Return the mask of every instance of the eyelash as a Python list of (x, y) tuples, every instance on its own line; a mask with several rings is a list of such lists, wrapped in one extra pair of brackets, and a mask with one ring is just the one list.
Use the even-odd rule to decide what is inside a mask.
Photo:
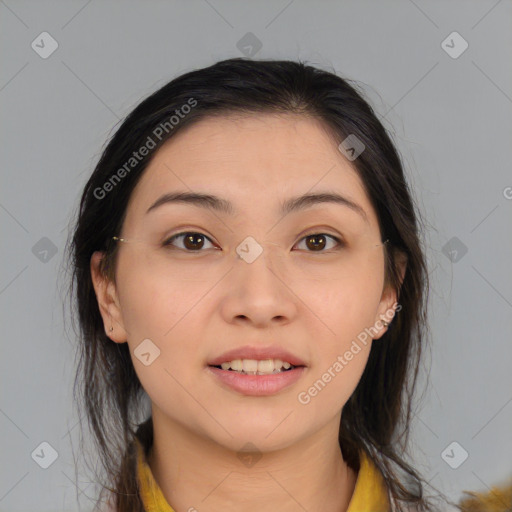
[[(339, 245), (331, 250), (338, 250), (342, 249), (346, 245), (344, 241), (338, 237), (331, 235), (327, 233), (317, 232), (312, 232), (303, 236), (299, 241), (299, 243), (305, 239), (311, 236), (316, 235), (320, 235), (325, 236), (334, 240)], [(167, 239), (163, 244), (164, 248), (165, 247), (171, 248), (173, 241), (178, 238), (183, 236), (192, 234), (199, 235), (203, 237), (213, 244), (210, 238), (202, 233), (193, 231), (186, 231), (174, 235)], [(182, 251), (192, 253), (196, 253), (205, 252), (202, 249), (194, 251), (180, 248), (174, 248)], [(320, 251), (306, 251), (313, 253), (324, 253), (330, 250), (322, 250)]]

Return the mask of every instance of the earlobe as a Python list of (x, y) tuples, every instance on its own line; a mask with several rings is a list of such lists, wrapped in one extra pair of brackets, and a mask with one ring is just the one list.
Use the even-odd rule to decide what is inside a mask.
[(100, 251), (95, 251), (91, 257), (90, 264), (91, 277), (96, 296), (100, 313), (102, 317), (105, 331), (108, 337), (113, 341), (117, 343), (122, 343), (126, 342), (126, 334), (119, 304), (117, 297), (116, 286), (101, 269), (101, 262), (105, 254)]
[(388, 329), (393, 320), (397, 304), (396, 296), (396, 292), (390, 284), (383, 293), (375, 320), (374, 328), (377, 330), (377, 334), (372, 338), (375, 340), (380, 339)]
[(400, 252), (395, 255), (395, 263), (398, 270), (399, 278), (399, 283), (397, 289), (390, 283), (386, 285), (382, 295), (375, 321), (375, 327), (379, 332), (374, 338), (375, 340), (381, 338), (383, 335), (389, 328), (397, 311), (401, 310), (401, 307), (398, 302), (400, 289), (404, 280), (407, 266), (407, 254)]

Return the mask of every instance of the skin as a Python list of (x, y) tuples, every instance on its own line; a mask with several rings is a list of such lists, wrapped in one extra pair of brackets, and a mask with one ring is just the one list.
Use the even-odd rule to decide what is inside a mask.
[[(308, 390), (349, 347), (358, 334), (385, 317), (397, 300), (395, 289), (384, 286), (384, 253), (376, 214), (354, 169), (319, 123), (305, 116), (260, 114), (252, 116), (230, 116), (203, 120), (181, 132), (158, 150), (131, 197), (121, 235), (129, 241), (120, 245), (114, 283), (105, 278), (98, 269), (103, 253), (95, 252), (91, 259), (91, 273), (106, 333), (116, 343), (128, 343), (137, 375), (151, 400), (154, 426), (154, 444), (148, 462), (167, 501), (178, 511), (259, 510), (346, 512), (358, 476), (345, 462), (337, 441), (342, 408), (355, 389), (369, 357), (371, 339), (336, 376), (306, 406), (296, 399), (299, 392)], [(302, 359), (308, 367), (297, 383), (269, 397), (245, 396), (221, 385), (207, 369), (207, 361), (240, 345), (281, 346)], [(239, 213), (235, 217), (186, 204), (168, 204), (144, 213), (162, 194), (176, 190), (211, 193), (230, 200)], [(278, 205), (288, 197), (323, 191), (340, 193), (363, 207), (368, 222), (349, 208), (329, 202), (283, 216), (278, 213)], [(186, 253), (183, 237), (174, 241), (175, 250), (160, 247), (157, 243), (186, 230), (202, 233), (210, 238), (198, 254)], [(263, 253), (251, 264), (237, 257), (235, 248), (249, 235), (263, 247)], [(348, 245), (336, 252), (336, 241), (327, 237), (323, 255), (306, 244), (303, 237), (311, 233), (323, 233), (344, 238)], [(147, 337), (161, 350), (160, 355), (147, 367), (132, 352)], [(236, 455), (250, 441), (263, 457), (249, 468)], [(378, 340), (386, 330), (384, 326), (373, 338)]]

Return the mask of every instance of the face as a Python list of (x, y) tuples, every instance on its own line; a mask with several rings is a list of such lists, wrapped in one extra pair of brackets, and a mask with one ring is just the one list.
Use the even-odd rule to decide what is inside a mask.
[[(131, 196), (122, 230), (114, 284), (102, 278), (97, 269), (102, 253), (94, 253), (90, 266), (106, 332), (115, 343), (128, 343), (137, 375), (152, 402), (154, 413), (168, 423), (235, 450), (250, 441), (262, 451), (287, 447), (334, 425), (337, 430), (342, 408), (353, 392), (365, 368), (372, 341), (386, 332), (379, 319), (389, 320), (396, 296), (393, 290), (384, 287), (384, 250), (376, 214), (353, 167), (317, 122), (300, 116), (259, 115), (248, 117), (227, 117), (203, 120), (178, 134), (157, 152)], [(158, 201), (162, 196), (179, 192), (207, 194), (218, 197), (231, 208), (206, 208), (214, 202)], [(249, 371), (257, 370), (254, 361), (273, 360), (257, 365), (265, 373), (292, 363), (290, 370), (270, 375), (245, 375), (231, 369), (222, 369), (222, 361)], [(336, 194), (345, 199), (334, 201), (288, 201), (306, 194)]]

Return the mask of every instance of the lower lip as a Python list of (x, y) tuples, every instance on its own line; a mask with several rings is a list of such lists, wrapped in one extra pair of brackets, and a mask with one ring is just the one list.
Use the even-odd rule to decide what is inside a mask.
[(294, 384), (302, 375), (306, 368), (300, 367), (287, 371), (283, 371), (277, 374), (261, 375), (252, 375), (242, 374), (236, 371), (224, 370), (215, 367), (209, 366), (206, 368), (218, 379), (229, 388), (245, 395), (254, 396), (270, 396)]

